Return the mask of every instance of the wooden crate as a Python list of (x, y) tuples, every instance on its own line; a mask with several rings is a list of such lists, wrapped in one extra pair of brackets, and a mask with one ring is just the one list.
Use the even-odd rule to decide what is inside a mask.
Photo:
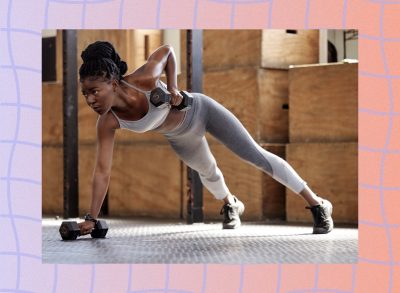
[[(180, 161), (168, 145), (146, 144), (117, 144), (114, 149), (113, 164), (109, 189), (109, 210), (110, 216), (145, 216), (161, 218), (179, 218), (181, 205), (181, 172)], [(80, 165), (79, 169), (80, 187), (80, 208), (85, 211), (90, 206), (91, 190), (91, 185), (94, 163), (94, 157), (93, 146), (80, 147)]]
[(58, 215), (62, 217), (63, 213), (63, 150), (62, 146), (49, 146), (43, 145), (42, 150), (42, 214)]
[(287, 143), (289, 139), (289, 127), (288, 114), (289, 116), (288, 103), (289, 88), (288, 79), (288, 70), (270, 69), (260, 69), (258, 77), (259, 87), (259, 122), (260, 140), (264, 142), (273, 143)]
[[(357, 223), (358, 217), (358, 172), (357, 143), (296, 143), (288, 144), (286, 150), (286, 157), (288, 162), (308, 184), (311, 189), (316, 193), (332, 202), (334, 208), (333, 213), (333, 218), (336, 223)], [(312, 218), (309, 210), (303, 209), (307, 204), (301, 197), (288, 190), (287, 191), (286, 205), (288, 221), (312, 222)]]
[(204, 93), (220, 103), (234, 114), (241, 122), (254, 138), (258, 139), (258, 96), (259, 96), (257, 80), (258, 69), (250, 68), (236, 68), (230, 70), (215, 72), (209, 72), (204, 74)]
[(290, 142), (353, 142), (358, 140), (358, 81), (357, 76), (358, 64), (350, 64), (334, 63), (336, 64), (302, 66), (291, 68), (289, 72), (289, 136)]
[[(267, 174), (263, 173), (262, 176), (262, 201), (263, 217), (267, 219), (276, 220), (286, 220), (286, 190), (285, 186), (278, 182)], [(260, 145), (266, 150), (270, 152), (284, 159), (285, 159), (285, 152), (286, 144), (270, 144), (264, 143)]]
[(260, 65), (261, 57), (261, 44), (262, 30), (205, 30), (203, 37), (203, 64), (205, 72), (247, 66), (254, 67)]
[(287, 69), (290, 65), (303, 64), (313, 64), (319, 62), (319, 30), (297, 30), (295, 34), (287, 33), (287, 30), (262, 30), (262, 67), (269, 68), (280, 68)]

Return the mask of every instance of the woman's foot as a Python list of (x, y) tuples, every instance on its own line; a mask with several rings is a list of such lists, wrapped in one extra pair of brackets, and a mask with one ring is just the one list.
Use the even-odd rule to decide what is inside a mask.
[(327, 200), (323, 199), (321, 203), (317, 205), (310, 207), (306, 207), (306, 209), (310, 209), (311, 210), (314, 221), (313, 230), (313, 234), (324, 234), (328, 233), (333, 230), (334, 225), (333, 220), (331, 216), (332, 215), (333, 207), (331, 203)]
[(241, 224), (240, 215), (242, 215), (244, 211), (245, 208), (243, 203), (239, 200), (238, 200), (236, 196), (233, 196), (234, 202), (226, 203), (225, 203), (221, 209), (220, 214), (224, 214), (223, 229), (233, 229), (238, 228)]

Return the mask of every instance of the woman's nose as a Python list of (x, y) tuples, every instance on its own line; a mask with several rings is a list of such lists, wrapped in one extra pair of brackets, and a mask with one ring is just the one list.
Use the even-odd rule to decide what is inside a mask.
[(95, 101), (94, 95), (90, 94), (88, 94), (87, 97), (87, 102), (88, 104), (92, 104), (96, 102)]

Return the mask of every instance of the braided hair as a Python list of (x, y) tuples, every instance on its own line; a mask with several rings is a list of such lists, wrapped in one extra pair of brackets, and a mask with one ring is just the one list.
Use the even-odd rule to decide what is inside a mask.
[(85, 78), (89, 77), (109, 79), (109, 80), (114, 79), (121, 80), (123, 76), (127, 71), (127, 65), (125, 61), (122, 61), (120, 57), (116, 51), (111, 43), (104, 41), (96, 41), (88, 46), (85, 50), (82, 51), (81, 56), (83, 63), (79, 69), (80, 81), (82, 82)]

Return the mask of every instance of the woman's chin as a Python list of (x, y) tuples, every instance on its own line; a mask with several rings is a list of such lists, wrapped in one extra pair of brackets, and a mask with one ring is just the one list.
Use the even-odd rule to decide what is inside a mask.
[(104, 113), (103, 109), (97, 108), (98, 109), (93, 109), (93, 111), (99, 115), (102, 115)]

